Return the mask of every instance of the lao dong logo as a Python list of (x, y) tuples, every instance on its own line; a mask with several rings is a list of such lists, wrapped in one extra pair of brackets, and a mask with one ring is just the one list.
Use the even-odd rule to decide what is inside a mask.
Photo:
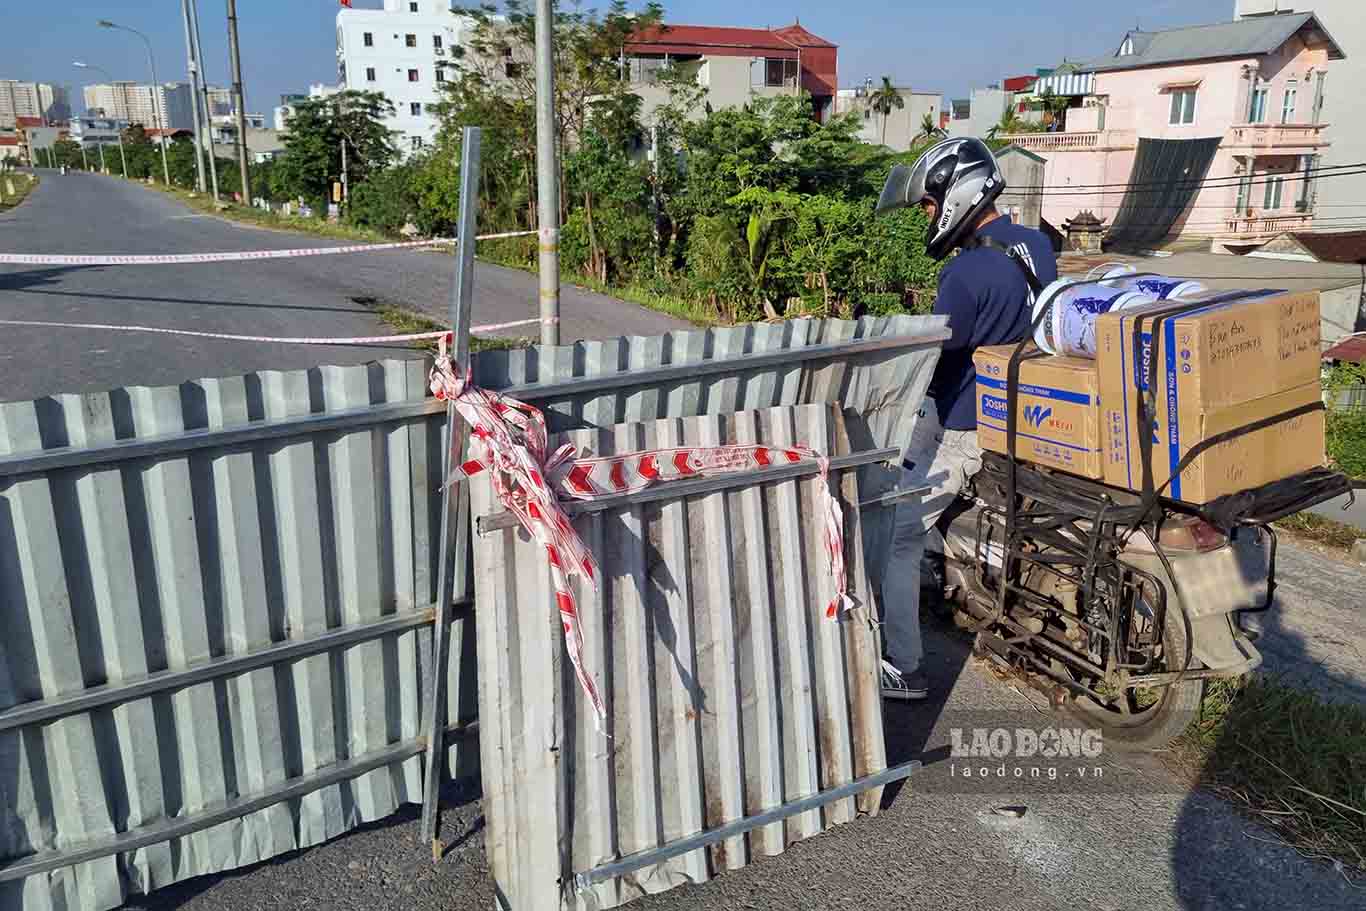
[(1060, 728), (1047, 727), (1039, 731), (1022, 728), (1011, 729), (1003, 728), (951, 728), (951, 758), (978, 759), (1035, 758), (1056, 759), (1097, 758), (1103, 753), (1103, 733), (1098, 729)]

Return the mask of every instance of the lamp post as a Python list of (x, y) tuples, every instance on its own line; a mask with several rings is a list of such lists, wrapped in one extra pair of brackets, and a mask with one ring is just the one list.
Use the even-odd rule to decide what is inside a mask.
[[(79, 61), (74, 61), (72, 65), (77, 68), (90, 69), (94, 70), (102, 74), (108, 80), (111, 87), (114, 81), (108, 71), (100, 67)], [(116, 131), (118, 139), (123, 176), (126, 180), (128, 176), (126, 157), (122, 137), (122, 130), (116, 127)], [(117, 117), (113, 120), (117, 125)], [(103, 155), (102, 147), (101, 143), (101, 150)]]
[(152, 78), (152, 104), (154, 121), (160, 134), (161, 155), (163, 163), (163, 174), (166, 185), (170, 187), (169, 170), (166, 149), (165, 125), (162, 121), (155, 93), (161, 87), (157, 79), (154, 55), (150, 40), (141, 32), (135, 29), (106, 20), (101, 19), (97, 24), (101, 27), (126, 31), (134, 34), (141, 38), (147, 47)]

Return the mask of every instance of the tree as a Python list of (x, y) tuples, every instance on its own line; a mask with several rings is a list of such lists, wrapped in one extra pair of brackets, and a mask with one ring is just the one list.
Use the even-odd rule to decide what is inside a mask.
[(399, 153), (383, 120), (393, 115), (393, 105), (383, 94), (375, 92), (344, 91), (332, 96), (299, 102), (290, 120), (290, 129), (284, 138), (285, 154), (278, 165), (279, 183), (287, 196), (301, 197), (325, 211), (325, 201), (330, 198), (331, 184), (342, 177), (342, 144), (346, 144), (348, 180), (353, 187), (386, 168), (397, 159)]
[(49, 155), (52, 162), (52, 167), (66, 167), (70, 169), (80, 169), (84, 167), (80, 143), (67, 139), (59, 139), (54, 142), (49, 151)]
[(1061, 129), (1065, 118), (1065, 113), (1071, 104), (1068, 96), (1057, 95), (1050, 89), (1046, 89), (1038, 97), (1034, 104), (1035, 109), (1044, 112), (1056, 129)]
[(873, 110), (882, 116), (882, 144), (886, 146), (886, 134), (889, 117), (893, 110), (902, 110), (905, 105), (905, 100), (898, 90), (894, 87), (889, 77), (883, 75), (881, 87), (872, 94), (870, 101)]
[(945, 131), (939, 126), (932, 113), (927, 112), (922, 119), (919, 132), (915, 138), (916, 142), (933, 140), (937, 140), (941, 138), (945, 135)]

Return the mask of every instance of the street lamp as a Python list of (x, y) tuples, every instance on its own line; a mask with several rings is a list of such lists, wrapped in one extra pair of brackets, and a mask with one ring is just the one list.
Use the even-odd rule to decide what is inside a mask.
[(147, 47), (153, 83), (152, 88), (152, 100), (153, 116), (160, 134), (161, 155), (163, 162), (163, 173), (166, 185), (170, 187), (169, 171), (166, 148), (165, 126), (161, 119), (155, 93), (161, 87), (156, 75), (155, 62), (151, 42), (143, 33), (133, 28), (117, 24), (108, 20), (100, 19), (97, 24), (104, 28), (123, 30), (134, 34), (141, 38)]
[[(126, 158), (122, 137), (122, 130), (117, 128), (117, 118), (114, 118), (119, 147), (123, 173), (123, 176), (126, 180), (128, 176)], [(73, 61), (73, 66), (78, 68), (94, 70), (102, 74), (109, 81), (111, 88), (114, 81), (111, 75), (103, 68), (79, 61)], [(103, 143), (101, 143), (101, 154), (103, 158)]]

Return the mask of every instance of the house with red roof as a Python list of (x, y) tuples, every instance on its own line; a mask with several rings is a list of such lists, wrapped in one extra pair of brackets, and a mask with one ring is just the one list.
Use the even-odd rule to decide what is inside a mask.
[(837, 45), (806, 30), (799, 22), (779, 29), (678, 25), (663, 25), (642, 30), (622, 49), (633, 90), (643, 98), (646, 112), (667, 101), (667, 93), (657, 85), (657, 74), (666, 67), (673, 66), (694, 74), (699, 84), (707, 88), (707, 102), (714, 109), (744, 105), (753, 98), (805, 93), (811, 97), (814, 116), (821, 121), (831, 115), (838, 84)]

